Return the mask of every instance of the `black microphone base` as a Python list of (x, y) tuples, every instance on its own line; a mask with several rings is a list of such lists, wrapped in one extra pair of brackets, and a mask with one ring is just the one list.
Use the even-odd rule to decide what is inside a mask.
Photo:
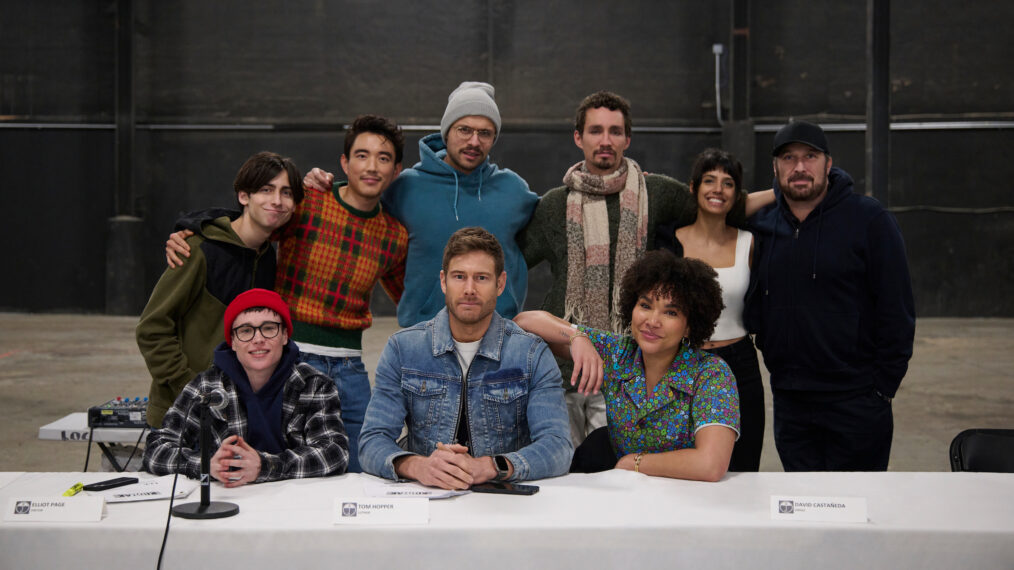
[(172, 511), (173, 515), (178, 517), (190, 519), (208, 519), (225, 518), (239, 514), (239, 506), (230, 502), (213, 501), (206, 505), (203, 505), (199, 502), (188, 503), (175, 506)]

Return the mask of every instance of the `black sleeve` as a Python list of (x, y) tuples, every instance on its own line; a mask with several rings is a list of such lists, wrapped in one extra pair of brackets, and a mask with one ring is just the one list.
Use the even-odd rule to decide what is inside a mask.
[(673, 220), (672, 222), (657, 224), (655, 230), (654, 249), (667, 250), (673, 253), (678, 257), (683, 257), (683, 248), (681, 243), (676, 239), (675, 234), (678, 222)]

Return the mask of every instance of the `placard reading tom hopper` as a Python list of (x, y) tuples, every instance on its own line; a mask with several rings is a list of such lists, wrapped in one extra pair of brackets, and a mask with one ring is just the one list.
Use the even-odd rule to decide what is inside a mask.
[(429, 499), (423, 498), (346, 497), (336, 499), (334, 507), (334, 524), (364, 525), (389, 524), (424, 524), (429, 522)]

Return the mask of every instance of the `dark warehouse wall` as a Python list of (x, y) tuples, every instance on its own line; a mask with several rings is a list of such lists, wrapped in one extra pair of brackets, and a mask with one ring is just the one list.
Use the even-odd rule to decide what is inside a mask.
[[(116, 196), (116, 11), (130, 0), (22, 2), (0, 0), (0, 161), (3, 199), (10, 212), (2, 240), (14, 264), (0, 284), (0, 310), (105, 312), (111, 217), (140, 217), (140, 249), (145, 297), (164, 267), (162, 244), (178, 211), (232, 203), (231, 182), (237, 168), (253, 152), (268, 149), (291, 156), (304, 171), (315, 165), (336, 170), (343, 124), (362, 112), (383, 113), (408, 126), (437, 125), (450, 91), (463, 79), (493, 82), (505, 129), (492, 154), (494, 161), (521, 174), (538, 194), (558, 184), (567, 167), (582, 158), (571, 137), (573, 109), (584, 95), (605, 87), (631, 99), (636, 130), (629, 154), (648, 170), (684, 178), (697, 151), (724, 141), (715, 108), (713, 43), (723, 43), (722, 115), (729, 116), (733, 5), (749, 5), (748, 112), (758, 131), (751, 137), (752, 189), (769, 187), (772, 127), (794, 116), (827, 124), (835, 163), (850, 172), (865, 192), (866, 3), (759, 1), (604, 2), (497, 0), (452, 3), (431, 1), (134, 1), (133, 92), (137, 126), (132, 148), (132, 187)], [(891, 120), (909, 127), (891, 132), (889, 186), (883, 196), (905, 232), (919, 316), (1014, 316), (1014, 301), (1008, 293), (1014, 255), (1014, 165), (1001, 151), (1014, 143), (1014, 77), (1008, 70), (1014, 51), (1002, 27), (1014, 19), (1014, 4), (972, 0), (961, 5), (941, 2), (893, 3), (891, 18)], [(532, 271), (527, 306), (538, 306), (548, 285), (547, 268)], [(425, 131), (410, 131), (406, 167), (418, 158), (416, 143)], [(375, 299), (378, 312), (391, 314), (389, 300)]]

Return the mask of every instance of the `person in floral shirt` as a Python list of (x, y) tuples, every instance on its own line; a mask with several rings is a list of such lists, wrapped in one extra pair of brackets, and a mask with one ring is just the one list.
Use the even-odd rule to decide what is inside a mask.
[(593, 471), (614, 468), (676, 478), (708, 481), (719, 481), (726, 473), (740, 424), (738, 395), (733, 375), (724, 361), (699, 349), (710, 336), (723, 305), (715, 271), (700, 260), (676, 257), (668, 251), (651, 251), (630, 267), (623, 278), (618, 305), (623, 323), (631, 331), (627, 336), (570, 324), (544, 311), (521, 312), (514, 320), (524, 329), (544, 338), (557, 355), (575, 360), (575, 378), (580, 375), (580, 382), (602, 387), (607, 406), (607, 427), (593, 432), (577, 450), (571, 470)]

